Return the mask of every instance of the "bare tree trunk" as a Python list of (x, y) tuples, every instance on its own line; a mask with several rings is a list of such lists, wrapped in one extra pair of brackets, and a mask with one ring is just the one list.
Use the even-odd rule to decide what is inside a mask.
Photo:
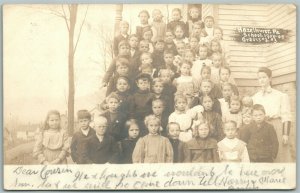
[(74, 34), (77, 16), (77, 6), (79, 5), (73, 4), (71, 5), (69, 5), (70, 16), (69, 41), (69, 51), (68, 62), (69, 84), (68, 103), (68, 130), (70, 135), (73, 135), (74, 129), (74, 97), (75, 93), (74, 78), (74, 41), (73, 43), (74, 38)]

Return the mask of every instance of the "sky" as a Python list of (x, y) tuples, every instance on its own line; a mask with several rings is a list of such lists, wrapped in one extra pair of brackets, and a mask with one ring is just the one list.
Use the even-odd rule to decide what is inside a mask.
[[(3, 31), (4, 37), (3, 41), (4, 81), (4, 122), (7, 123), (17, 119), (22, 122), (27, 123), (35, 123), (44, 120), (48, 111), (52, 109), (56, 109), (65, 114), (67, 110), (68, 86), (68, 35), (66, 25), (64, 19), (54, 14), (58, 12), (62, 13), (61, 5), (5, 5), (3, 12)], [(101, 32), (108, 33), (113, 37), (115, 17), (115, 5), (104, 4), (106, 5), (89, 5), (85, 22), (83, 26), (75, 57), (75, 111), (79, 109), (85, 109), (92, 110), (103, 98), (104, 89), (100, 89), (100, 83), (104, 73), (103, 60), (103, 52), (101, 48)], [(151, 15), (153, 9), (157, 8), (161, 9), (166, 19), (167, 13), (167, 5), (163, 4), (159, 5), (142, 5), (123, 5), (123, 20), (128, 21), (131, 25), (132, 32), (138, 23), (138, 13), (143, 9), (147, 9)], [(79, 5), (78, 9), (77, 24), (75, 31), (75, 36), (77, 36), (86, 11), (87, 5)], [(168, 5), (169, 10), (182, 5)]]

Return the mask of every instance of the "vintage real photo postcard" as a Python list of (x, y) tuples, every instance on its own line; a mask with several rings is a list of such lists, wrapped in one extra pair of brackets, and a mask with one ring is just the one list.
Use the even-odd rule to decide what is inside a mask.
[(292, 4), (200, 4), (8, 4), (3, 6), (3, 43), (4, 121), (3, 125), (4, 163), (4, 189), (9, 190), (130, 190), (145, 189), (158, 190), (179, 189), (183, 190), (198, 189), (296, 189), (296, 6)]

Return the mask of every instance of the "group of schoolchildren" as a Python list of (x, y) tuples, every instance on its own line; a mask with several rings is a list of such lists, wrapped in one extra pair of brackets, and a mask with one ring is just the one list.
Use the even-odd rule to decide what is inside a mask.
[[(222, 29), (214, 25), (214, 17), (206, 16), (202, 22), (200, 12), (197, 7), (193, 7), (189, 10), (190, 18), (187, 22), (182, 21), (181, 10), (177, 8), (172, 10), (172, 20), (167, 24), (162, 20), (163, 16), (160, 10), (156, 9), (152, 12), (153, 23), (149, 23), (150, 15), (145, 9), (139, 13), (140, 24), (136, 28), (136, 34), (128, 34), (129, 24), (123, 20), (120, 24), (120, 34), (114, 40), (114, 50), (115, 56), (103, 79), (103, 86), (107, 87), (106, 98), (100, 105), (102, 114), (92, 120), (91, 115), (87, 110), (80, 110), (77, 115), (79, 130), (73, 135), (71, 143), (64, 142), (65, 134), (59, 129), (59, 113), (53, 110), (47, 115), (46, 126), (37, 142), (34, 153), (41, 163), (64, 163), (69, 151), (73, 160), (76, 164), (133, 163), (173, 163), (196, 162), (273, 162), (277, 155), (278, 149), (278, 140), (273, 126), (265, 121), (265, 110), (263, 106), (258, 104), (253, 105), (252, 97), (248, 96), (241, 97), (235, 84), (234, 79), (230, 77), (231, 72), (228, 66), (228, 59), (225, 45), (222, 39)], [(48, 144), (50, 150), (55, 152), (45, 154), (40, 148)]]

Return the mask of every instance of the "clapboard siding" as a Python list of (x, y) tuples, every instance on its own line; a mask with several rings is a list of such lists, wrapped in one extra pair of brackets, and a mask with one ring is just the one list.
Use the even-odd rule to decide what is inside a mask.
[(202, 7), (202, 17), (205, 18), (207, 16), (213, 16), (213, 5), (211, 4), (203, 4)]

